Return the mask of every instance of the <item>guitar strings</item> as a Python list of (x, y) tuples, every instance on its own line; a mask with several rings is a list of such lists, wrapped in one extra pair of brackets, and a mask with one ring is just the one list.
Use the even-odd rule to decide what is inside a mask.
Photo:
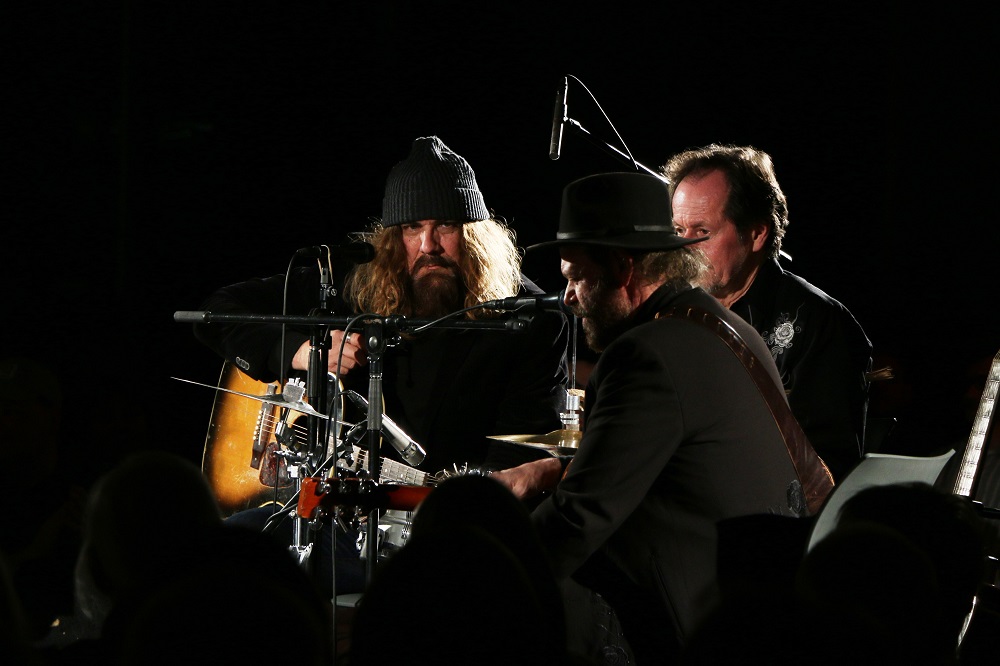
[[(308, 426), (301, 425), (293, 421), (290, 425), (293, 436), (293, 441), (298, 444), (305, 443), (308, 437)], [(277, 426), (282, 421), (273, 414), (269, 414), (263, 418), (263, 425), (267, 427), (268, 431), (273, 434)], [(357, 424), (340, 421), (339, 424), (342, 428), (349, 428)]]

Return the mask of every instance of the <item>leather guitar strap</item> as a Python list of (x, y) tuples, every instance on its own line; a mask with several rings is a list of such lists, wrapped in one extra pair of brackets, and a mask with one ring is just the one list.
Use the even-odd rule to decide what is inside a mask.
[(784, 395), (752, 351), (734, 328), (714, 314), (700, 308), (689, 306), (678, 306), (660, 313), (657, 317), (672, 317), (681, 318), (699, 324), (712, 331), (730, 348), (750, 375), (764, 399), (781, 433), (802, 488), (808, 515), (814, 515), (819, 509), (835, 484), (830, 471), (811, 445), (791, 411)]

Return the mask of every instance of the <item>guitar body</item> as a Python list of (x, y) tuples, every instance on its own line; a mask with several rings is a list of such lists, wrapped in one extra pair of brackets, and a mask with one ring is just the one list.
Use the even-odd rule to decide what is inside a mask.
[[(275, 502), (283, 503), (289, 500), (294, 492), (292, 481), (288, 477), (285, 462), (273, 455), (280, 447), (273, 432), (280, 408), (275, 406), (223, 391), (217, 391), (206, 438), (202, 467), (225, 517), (243, 510)], [(260, 382), (251, 378), (228, 361), (223, 366), (219, 383), (220, 388), (257, 395), (278, 393), (278, 385)], [(288, 424), (306, 428), (306, 415), (292, 412)]]
[[(294, 480), (289, 476), (286, 461), (275, 453), (287, 447), (278, 441), (276, 434), (281, 418), (282, 407), (231, 392), (257, 396), (276, 395), (280, 393), (279, 384), (257, 381), (244, 373), (235, 365), (226, 361), (223, 366), (214, 402), (203, 452), (202, 468), (225, 518), (243, 510), (271, 504), (284, 505), (296, 494)], [(431, 485), (451, 472), (432, 475), (389, 459), (379, 459), (376, 466), (379, 483)], [(285, 423), (288, 436), (282, 441), (304, 448), (308, 442), (308, 418), (305, 413), (290, 411)], [(367, 469), (367, 453), (354, 446), (353, 466), (348, 471)], [(347, 415), (363, 421), (365, 414), (355, 413)]]

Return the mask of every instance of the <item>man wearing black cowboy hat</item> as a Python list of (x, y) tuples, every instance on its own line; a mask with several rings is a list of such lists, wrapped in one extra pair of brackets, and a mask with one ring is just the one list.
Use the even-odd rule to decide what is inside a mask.
[(828, 471), (803, 438), (789, 435), (777, 420), (788, 415), (778, 372), (763, 339), (747, 324), (694, 284), (705, 269), (702, 253), (684, 248), (698, 240), (681, 238), (673, 230), (667, 184), (657, 177), (635, 173), (606, 173), (580, 179), (565, 187), (557, 239), (530, 247), (558, 247), (566, 286), (564, 301), (581, 319), (589, 346), (601, 352), (586, 389), (585, 423), (579, 448), (565, 472), (558, 459), (536, 461), (493, 475), (523, 498), (551, 489), (531, 515), (561, 580), (571, 578), (603, 596), (615, 610), (638, 664), (669, 663), (721, 598), (717, 577), (717, 522), (762, 513), (798, 518), (814, 511), (831, 485)]

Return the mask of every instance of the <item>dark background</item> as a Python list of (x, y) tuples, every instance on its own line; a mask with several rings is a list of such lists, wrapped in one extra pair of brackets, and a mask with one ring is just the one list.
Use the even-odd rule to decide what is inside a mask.
[[(894, 442), (905, 453), (965, 445), (970, 429), (967, 370), (1000, 350), (996, 289), (997, 65), (995, 23), (962, 3), (917, 8), (909, 3), (837, 3), (829, 9), (802, 9), (803, 3), (737, 3), (698, 9), (681, 2), (549, 3), (348, 3), (296, 0), (245, 3), (204, 0), (196, 3), (78, 2), (40, 8), (24, 1), (4, 10), (9, 120), (3, 130), (7, 168), (2, 266), (4, 354), (36, 357), (54, 366), (65, 401), (67, 438), (97, 465), (139, 445), (167, 448), (200, 460), (214, 392), (170, 377), (216, 384), (222, 361), (194, 341), (189, 325), (173, 322), (175, 310), (196, 310), (210, 290), (241, 279), (284, 271), (296, 247), (339, 242), (380, 214), (384, 177), (417, 137), (435, 134), (473, 165), (489, 206), (513, 224), (522, 247), (554, 236), (562, 186), (578, 176), (630, 167), (569, 130), (558, 162), (547, 157), (557, 82), (569, 74), (568, 112), (598, 141), (629, 149), (639, 163), (655, 169), (675, 151), (712, 142), (750, 143), (771, 153), (790, 206), (791, 224), (785, 245), (793, 270), (848, 305), (873, 340), (877, 367), (891, 364), (897, 378), (873, 387), (871, 414), (899, 418)], [(561, 288), (557, 266), (529, 256), (525, 271), (549, 291)]]

